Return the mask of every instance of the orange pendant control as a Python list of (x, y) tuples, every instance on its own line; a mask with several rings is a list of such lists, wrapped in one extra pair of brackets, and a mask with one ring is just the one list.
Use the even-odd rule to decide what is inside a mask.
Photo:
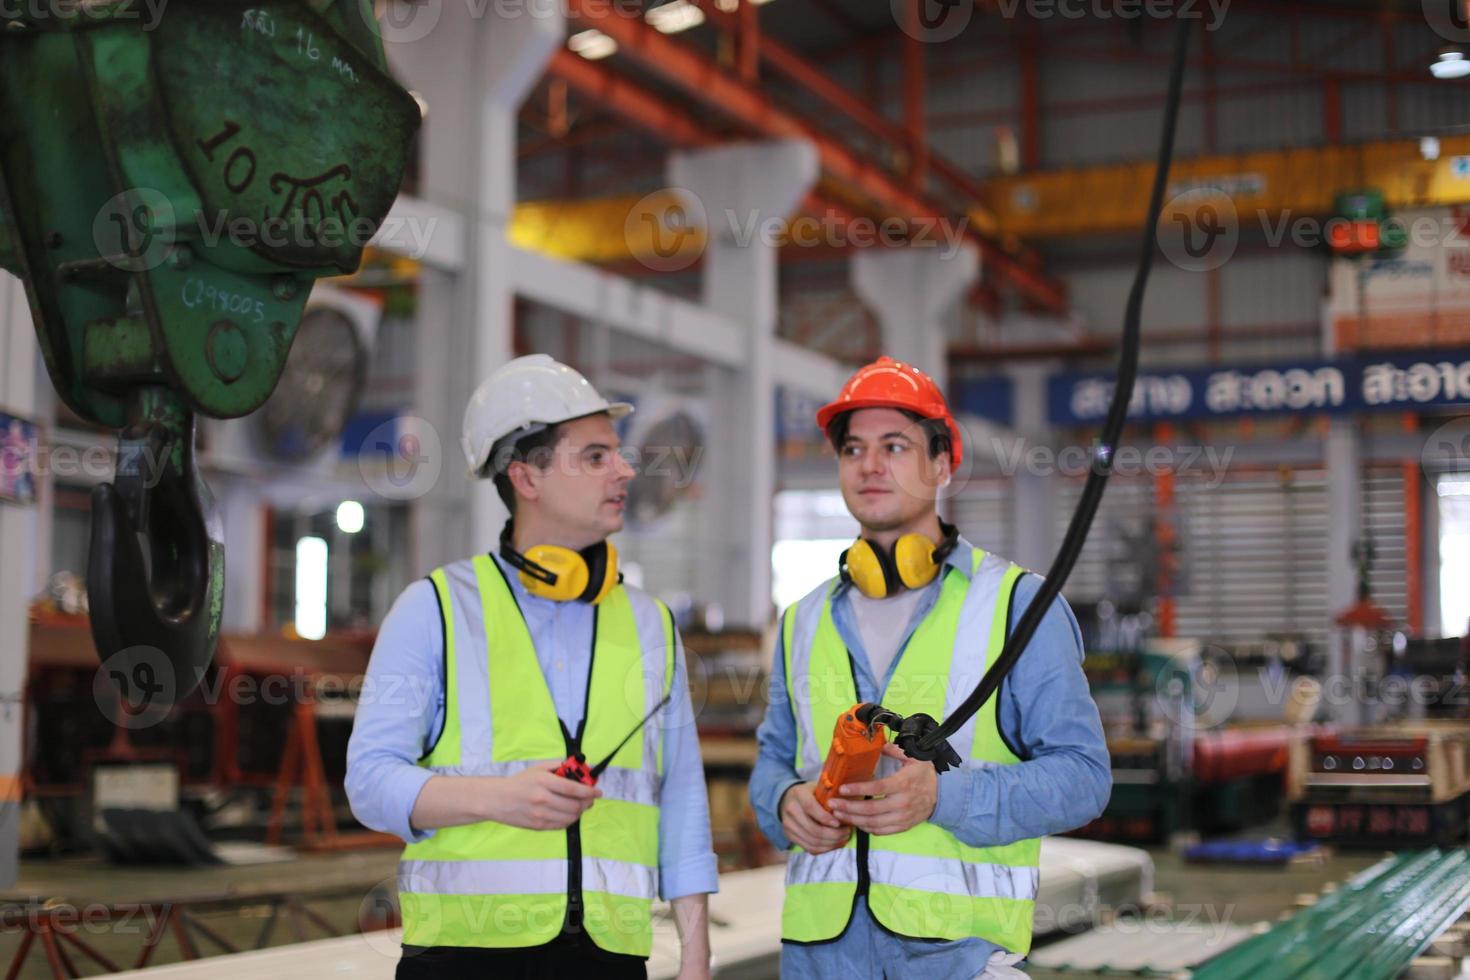
[(832, 743), (813, 794), (818, 803), (830, 812), (829, 801), (838, 794), (839, 787), (845, 784), (870, 780), (874, 774), (886, 740), (884, 726), (878, 722), (868, 723), (859, 718), (871, 713), (874, 706), (860, 703), (840, 716), (834, 729)]

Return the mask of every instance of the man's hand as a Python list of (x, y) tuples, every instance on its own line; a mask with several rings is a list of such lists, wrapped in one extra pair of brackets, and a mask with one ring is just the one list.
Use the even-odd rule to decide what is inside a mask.
[(816, 802), (813, 793), (815, 782), (792, 785), (785, 793), (780, 804), (781, 823), (788, 838), (809, 853), (818, 855), (844, 846), (852, 830)]
[[(833, 814), (870, 834), (887, 835), (900, 833), (928, 820), (934, 810), (937, 800), (937, 773), (932, 764), (908, 758), (897, 746), (890, 743), (882, 748), (885, 755), (903, 760), (903, 766), (895, 773), (881, 780), (845, 784), (839, 788), (839, 797), (832, 799)], [(864, 796), (880, 797), (872, 800), (862, 800)]]
[(563, 830), (574, 822), (603, 795), (601, 790), (554, 774), (553, 769), (527, 768), (512, 776), (496, 779), (489, 803), (489, 820), (533, 830)]

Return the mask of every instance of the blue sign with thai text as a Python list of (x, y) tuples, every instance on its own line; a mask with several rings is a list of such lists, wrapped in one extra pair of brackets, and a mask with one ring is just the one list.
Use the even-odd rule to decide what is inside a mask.
[[(1470, 349), (1434, 352), (1366, 354), (1347, 359), (1254, 366), (1221, 366), (1143, 371), (1138, 374), (1128, 416), (1135, 421), (1161, 421), (1303, 412), (1328, 413), (1411, 409), (1441, 405), (1470, 404)], [(1048, 418), (1053, 425), (1097, 424), (1106, 416), (1115, 383), (1114, 374), (1100, 373), (1063, 373), (1048, 378)]]

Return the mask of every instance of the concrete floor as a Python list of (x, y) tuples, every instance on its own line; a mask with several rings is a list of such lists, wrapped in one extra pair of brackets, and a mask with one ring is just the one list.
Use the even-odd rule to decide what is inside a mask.
[[(84, 909), (87, 902), (144, 903), (188, 896), (235, 894), (260, 896), (274, 891), (304, 894), (309, 890), (335, 890), (334, 896), (308, 902), (309, 907), (337, 929), (351, 930), (363, 908), (371, 912), (375, 890), (392, 882), (398, 852), (390, 849), (331, 855), (301, 855), (288, 863), (189, 870), (158, 868), (114, 868), (92, 858), (24, 862), (20, 888), (0, 894), (0, 903), (29, 895), (61, 898)], [(1223, 923), (1243, 925), (1272, 920), (1291, 907), (1299, 894), (1318, 891), (1326, 883), (1343, 881), (1382, 858), (1380, 852), (1345, 852), (1330, 857), (1317, 866), (1276, 869), (1186, 865), (1167, 849), (1154, 849), (1156, 891), (1170, 900), (1176, 915), (1209, 925)], [(80, 938), (122, 965), (131, 966), (147, 932), (147, 920), (140, 914), (113, 930), (83, 924), (77, 927)], [(202, 914), (199, 919), (229, 941), (246, 948), (253, 946), (270, 912), (263, 900), (239, 910)], [(51, 976), (39, 947), (33, 949), (19, 978), (41, 980)], [(18, 933), (0, 934), (0, 975), (6, 970), (19, 945)], [(154, 964), (180, 960), (177, 941), (170, 935), (154, 956)], [(270, 946), (298, 941), (292, 927), (285, 919), (277, 923)], [(326, 935), (316, 924), (303, 923), (303, 938), (317, 938)], [(1030, 974), (1040, 980), (1078, 976), (1037, 970)], [(204, 954), (218, 952), (208, 941), (197, 940)], [(100, 972), (88, 964), (83, 974)]]

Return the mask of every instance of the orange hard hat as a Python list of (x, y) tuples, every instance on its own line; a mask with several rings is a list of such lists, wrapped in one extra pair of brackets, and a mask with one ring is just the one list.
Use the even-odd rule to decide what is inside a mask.
[(919, 369), (883, 355), (876, 361), (859, 369), (846, 383), (836, 399), (817, 411), (816, 421), (824, 433), (838, 414), (864, 408), (890, 408), (912, 412), (925, 419), (942, 419), (950, 433), (952, 464), (957, 469), (962, 461), (963, 449), (961, 434), (939, 387), (933, 379)]

